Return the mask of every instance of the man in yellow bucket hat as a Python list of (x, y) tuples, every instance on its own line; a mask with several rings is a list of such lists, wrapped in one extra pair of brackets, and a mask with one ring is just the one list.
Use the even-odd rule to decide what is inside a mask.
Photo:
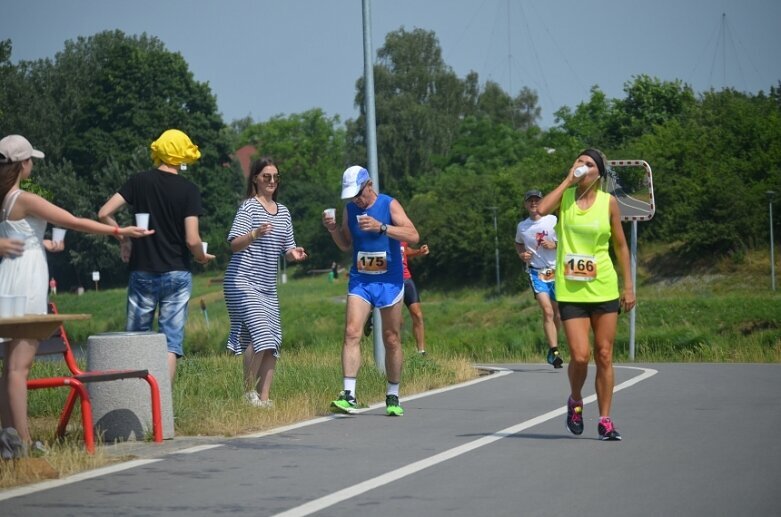
[(153, 235), (144, 239), (120, 239), (122, 258), (130, 265), (126, 331), (150, 331), (152, 327), (155, 310), (159, 308), (158, 329), (166, 335), (168, 350), (168, 369), (172, 384), (175, 377), (177, 359), (183, 356), (183, 337), (192, 285), (191, 256), (197, 263), (205, 264), (215, 256), (208, 254), (199, 234), (199, 218), (203, 213), (200, 192), (195, 184), (180, 175), (179, 171), (198, 160), (201, 155), (198, 148), (185, 133), (177, 129), (168, 129), (151, 144), (151, 155), (156, 168), (134, 174), (101, 208), (98, 215), (102, 222), (117, 225), (113, 215), (128, 204), (140, 225), (148, 221), (149, 228), (156, 230)]

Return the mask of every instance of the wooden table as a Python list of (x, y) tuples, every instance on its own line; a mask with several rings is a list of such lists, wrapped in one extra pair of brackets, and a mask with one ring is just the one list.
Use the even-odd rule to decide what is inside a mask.
[(48, 339), (61, 324), (66, 321), (83, 320), (91, 318), (91, 314), (41, 314), (39, 315), (30, 315), (0, 318), (0, 337), (9, 338), (27, 338), (41, 340)]

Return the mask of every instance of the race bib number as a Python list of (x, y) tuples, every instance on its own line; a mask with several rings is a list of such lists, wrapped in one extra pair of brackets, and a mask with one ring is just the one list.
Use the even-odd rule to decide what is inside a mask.
[(387, 272), (387, 259), (385, 251), (369, 252), (359, 251), (357, 255), (357, 260), (356, 267), (359, 273), (370, 274), (383, 274)]
[(550, 282), (554, 281), (555, 277), (555, 270), (549, 268), (547, 269), (543, 269), (538, 271), (538, 278), (543, 282)]
[(597, 269), (596, 257), (588, 255), (568, 254), (565, 256), (564, 271), (564, 277), (568, 280), (592, 282), (596, 277)]

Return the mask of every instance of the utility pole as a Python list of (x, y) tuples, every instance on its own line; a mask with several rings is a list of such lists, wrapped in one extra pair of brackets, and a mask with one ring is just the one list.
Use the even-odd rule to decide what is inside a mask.
[(498, 236), (497, 213), (497, 207), (495, 206), (485, 208), (492, 211), (493, 218), (493, 222), (495, 237), (495, 260), (496, 282), (497, 295), (500, 294), (500, 262), (499, 255)]
[[(371, 35), (371, 0), (362, 0), (363, 32), (364, 62), (365, 107), (366, 115), (366, 131), (368, 159), (367, 165), (376, 193), (380, 194), (377, 151), (375, 109), (374, 86)], [(378, 308), (374, 308), (372, 316), (373, 320), (373, 337), (375, 365), (381, 372), (385, 373), (385, 352), (380, 312)]]
[(774, 245), (773, 222), (773, 213), (772, 209), (775, 192), (773, 191), (767, 191), (766, 194), (768, 198), (769, 208), (769, 223), (770, 245), (770, 253), (771, 275), (771, 288), (774, 292), (776, 290), (775, 271)]

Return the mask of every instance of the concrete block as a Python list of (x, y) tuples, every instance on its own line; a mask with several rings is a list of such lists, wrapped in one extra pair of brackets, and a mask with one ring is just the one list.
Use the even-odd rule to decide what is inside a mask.
[[(159, 383), (163, 438), (170, 439), (174, 437), (174, 424), (171, 385), (167, 365), (167, 342), (164, 334), (153, 332), (109, 332), (88, 337), (87, 347), (87, 370), (147, 369)], [(143, 440), (153, 432), (150, 386), (144, 379), (132, 378), (105, 382), (88, 383), (88, 387), (92, 403), (94, 424), (96, 436), (102, 436), (105, 443), (130, 440)]]

